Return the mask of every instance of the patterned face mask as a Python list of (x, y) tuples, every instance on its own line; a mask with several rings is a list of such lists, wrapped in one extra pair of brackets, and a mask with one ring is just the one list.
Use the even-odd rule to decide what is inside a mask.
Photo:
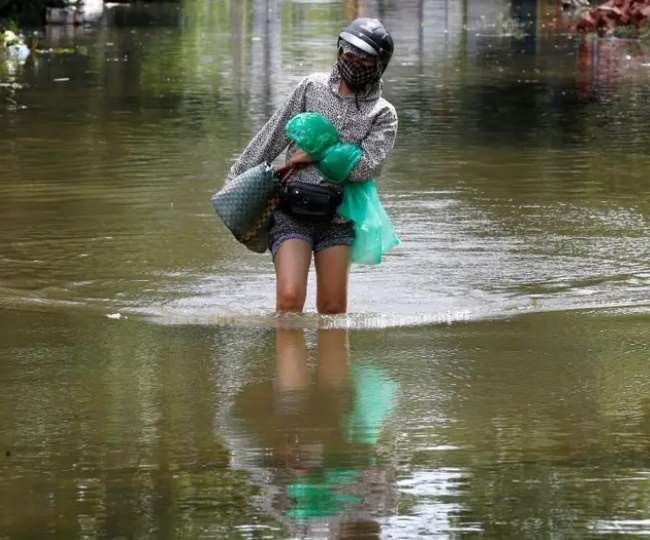
[(342, 78), (352, 91), (358, 91), (363, 89), (369, 84), (376, 82), (380, 77), (377, 64), (364, 64), (347, 60), (344, 55), (340, 54), (337, 60), (337, 65)]

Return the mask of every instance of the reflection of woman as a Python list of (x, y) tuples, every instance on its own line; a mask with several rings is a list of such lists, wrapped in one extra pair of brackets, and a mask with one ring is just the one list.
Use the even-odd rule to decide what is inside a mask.
[[(290, 180), (314, 184), (326, 184), (310, 156), (290, 142), (285, 131), (288, 120), (305, 111), (321, 113), (335, 125), (342, 141), (360, 146), (363, 151), (362, 158), (348, 177), (349, 181), (364, 181), (376, 178), (387, 155), (393, 147), (397, 128), (397, 117), (394, 107), (381, 96), (381, 77), (391, 58), (393, 50), (393, 39), (377, 19), (360, 18), (354, 21), (339, 36), (337, 61), (330, 73), (315, 73), (304, 78), (293, 91), (289, 97), (251, 141), (229, 172), (231, 178), (265, 161), (271, 162), (287, 147), (287, 164), (298, 168)], [(317, 277), (317, 308), (320, 313), (341, 313), (347, 310), (347, 286), (350, 258), (350, 246), (354, 238), (353, 223), (337, 214), (317, 218), (297, 216), (289, 211), (275, 209), (268, 238), (276, 270), (276, 310), (301, 312), (305, 302), (308, 272), (313, 250)]]
[(268, 511), (293, 527), (338, 530), (340, 538), (359, 538), (362, 530), (367, 538), (378, 537), (379, 526), (373, 517), (394, 511), (395, 496), (390, 472), (377, 464), (375, 450), (386, 419), (394, 408), (397, 386), (380, 367), (368, 363), (350, 364), (348, 334), (343, 330), (319, 330), (317, 336), (316, 365), (311, 367), (303, 330), (277, 329), (274, 380), (249, 385), (238, 395), (231, 411), (233, 418), (244, 422), (246, 437), (238, 437), (239, 442), (247, 440), (250, 447), (243, 452), (246, 469), (257, 474), (267, 491)]

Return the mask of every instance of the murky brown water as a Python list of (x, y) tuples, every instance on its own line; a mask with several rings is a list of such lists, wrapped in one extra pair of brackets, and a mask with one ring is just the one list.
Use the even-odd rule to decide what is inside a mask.
[[(648, 196), (650, 52), (635, 41), (578, 40), (558, 29), (553, 6), (532, 2), (515, 9), (532, 22), (523, 40), (506, 36), (510, 11), (501, 1), (458, 3), (440, 1), (366, 2), (218, 2), (187, 0), (180, 5), (110, 7), (99, 26), (69, 30), (50, 28), (42, 41), (49, 47), (76, 48), (75, 54), (35, 54), (24, 64), (0, 58), (0, 538), (415, 538), (580, 538), (650, 534), (650, 415), (648, 362), (650, 337), (650, 201)], [(243, 252), (214, 217), (208, 199), (249, 137), (303, 74), (330, 66), (337, 29), (358, 13), (380, 15), (395, 34), (398, 51), (386, 77), (386, 93), (399, 109), (400, 129), (395, 153), (379, 184), (403, 241), (380, 267), (353, 270), (349, 318), (319, 318), (312, 314), (279, 322), (273, 315), (273, 271), (269, 258)]]

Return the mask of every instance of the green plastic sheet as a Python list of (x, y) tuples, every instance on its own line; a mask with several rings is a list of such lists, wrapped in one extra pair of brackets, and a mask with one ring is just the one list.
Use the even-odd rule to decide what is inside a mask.
[(343, 185), (343, 202), (337, 210), (340, 215), (354, 222), (355, 239), (352, 245), (352, 263), (374, 265), (380, 263), (385, 253), (400, 243), (399, 238), (389, 217), (380, 201), (375, 180), (353, 182), (346, 180), (363, 155), (362, 149), (355, 145), (341, 142), (335, 127), (329, 120), (319, 113), (300, 113), (290, 120), (287, 126), (287, 136), (315, 160), (317, 168), (328, 181)]

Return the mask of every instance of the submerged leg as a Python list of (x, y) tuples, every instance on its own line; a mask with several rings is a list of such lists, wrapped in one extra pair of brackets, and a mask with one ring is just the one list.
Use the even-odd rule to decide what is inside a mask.
[(311, 262), (311, 245), (307, 241), (299, 239), (288, 239), (281, 244), (274, 258), (276, 273), (276, 311), (281, 312), (302, 312), (305, 302), (309, 267)]
[(346, 245), (336, 245), (323, 250), (315, 254), (315, 264), (317, 275), (317, 309), (320, 314), (334, 314), (345, 313), (347, 309), (348, 278), (350, 266), (351, 248)]

